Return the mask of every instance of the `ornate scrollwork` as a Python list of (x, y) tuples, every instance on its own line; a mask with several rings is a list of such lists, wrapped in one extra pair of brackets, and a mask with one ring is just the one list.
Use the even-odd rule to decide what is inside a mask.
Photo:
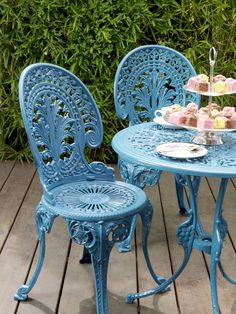
[(133, 184), (143, 189), (146, 186), (154, 186), (158, 182), (160, 177), (161, 171), (151, 169), (151, 168), (144, 167), (137, 164), (129, 163), (120, 159), (119, 159), (118, 163), (120, 174), (125, 182), (128, 182)]
[[(156, 125), (150, 124), (145, 124), (132, 129), (126, 139), (126, 146), (129, 147), (133, 155), (136, 152), (141, 155), (155, 158), (160, 158), (159, 154), (155, 151), (156, 146), (166, 143), (176, 141), (191, 143), (195, 133), (191, 131), (179, 130), (173, 136), (173, 130), (163, 129), (158, 128)], [(220, 150), (220, 156), (219, 153), (219, 149), (217, 145), (208, 146), (208, 154), (202, 158), (198, 158), (189, 160), (188, 159), (178, 160), (178, 163), (182, 168), (184, 164), (187, 170), (190, 164), (191, 170), (196, 163), (197, 167), (197, 170), (201, 169), (201, 166), (204, 166), (204, 170), (209, 167), (214, 168), (221, 168), (223, 173), (224, 168), (229, 168), (236, 167), (236, 157), (235, 153), (236, 145), (235, 136), (234, 132), (230, 132), (224, 135), (225, 142), (223, 149)], [(149, 162), (154, 162), (154, 159), (150, 158)], [(160, 157), (164, 159), (169, 157)], [(172, 160), (173, 164), (176, 161)]]
[(143, 216), (144, 221), (143, 222), (143, 228), (147, 228), (148, 230), (150, 229), (153, 215), (153, 207), (150, 201), (148, 200), (147, 206), (146, 207), (142, 214)]
[(70, 236), (73, 241), (79, 244), (83, 244), (89, 251), (97, 261), (103, 261), (103, 255), (106, 256), (111, 250), (113, 246), (116, 242), (120, 242), (127, 238), (129, 234), (131, 223), (131, 217), (127, 218), (118, 220), (115, 222), (102, 222), (97, 223), (79, 222), (81, 221), (67, 219), (67, 224)]
[(15, 296), (14, 297), (16, 300), (23, 301), (27, 300), (28, 297), (29, 287), (28, 285), (22, 285), (18, 290)]
[(69, 234), (72, 240), (78, 244), (83, 244), (87, 247), (85, 248), (91, 249), (96, 243), (98, 239), (97, 232), (95, 227), (94, 224), (86, 222), (82, 222), (74, 220), (69, 220), (68, 218), (67, 223)]
[(40, 204), (38, 208), (36, 210), (35, 216), (36, 224), (38, 228), (39, 232), (39, 236), (42, 232), (46, 232), (49, 233), (51, 230), (53, 222), (57, 215), (47, 209), (46, 209)]
[(183, 247), (186, 255), (189, 255), (192, 248), (192, 242), (194, 237), (195, 231), (193, 223), (193, 218), (192, 211), (190, 217), (190, 218), (179, 226), (176, 232), (177, 237), (179, 242)]
[(109, 243), (112, 245), (115, 243), (123, 241), (128, 237), (130, 231), (131, 223), (131, 217), (129, 220), (127, 217), (126, 221), (124, 218), (123, 220), (108, 224), (106, 227), (106, 235)]
[(221, 218), (218, 224), (218, 227), (221, 239), (224, 241), (226, 235), (228, 231), (228, 225), (226, 221), (222, 216), (221, 214)]
[(100, 219), (103, 213), (105, 215), (117, 212), (121, 212), (126, 208), (133, 205), (136, 200), (136, 196), (133, 191), (124, 186), (108, 182), (107, 184), (97, 182), (91, 183), (82, 182), (84, 183), (79, 183), (75, 182), (77, 183), (71, 184), (67, 187), (58, 188), (54, 195), (56, 204), (65, 211), (65, 216), (69, 211), (72, 218), (74, 213), (76, 217), (81, 214), (82, 218), (84, 214), (95, 217), (99, 215)]

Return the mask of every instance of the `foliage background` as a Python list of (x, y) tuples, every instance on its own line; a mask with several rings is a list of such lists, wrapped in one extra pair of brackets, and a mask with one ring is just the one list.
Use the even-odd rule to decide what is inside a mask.
[[(215, 72), (229, 76), (236, 77), (235, 57), (236, 51), (236, 36), (235, 32), (236, 20), (236, 1), (230, 0), (104, 0), (0, 0), (0, 133), (0, 159), (8, 159), (29, 160), (31, 156), (20, 113), (18, 98), (18, 80), (23, 68), (34, 62), (51, 62), (62, 66), (72, 71), (88, 86), (99, 106), (102, 115), (104, 126), (104, 137), (103, 146), (89, 157), (111, 162), (115, 160), (110, 143), (113, 135), (124, 126), (116, 117), (114, 108), (113, 95), (113, 81), (118, 64), (128, 51), (140, 45), (156, 43), (174, 48), (184, 54), (192, 63), (198, 73), (209, 73), (208, 51), (212, 45), (218, 50), (218, 58), (216, 63)], [(235, 103), (234, 98), (230, 98), (231, 105)]]

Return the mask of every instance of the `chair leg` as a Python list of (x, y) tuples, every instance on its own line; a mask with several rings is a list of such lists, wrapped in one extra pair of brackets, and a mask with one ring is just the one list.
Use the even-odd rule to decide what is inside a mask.
[(137, 220), (137, 215), (135, 215), (132, 220), (129, 236), (123, 241), (118, 245), (118, 251), (121, 252), (129, 252), (131, 249), (131, 243), (134, 238), (134, 233), (136, 228)]
[(54, 220), (56, 216), (53, 214), (45, 210), (40, 206), (39, 206), (36, 211), (35, 216), (36, 225), (37, 225), (39, 244), (40, 248), (39, 256), (36, 268), (34, 273), (30, 281), (27, 285), (22, 285), (14, 296), (14, 299), (20, 301), (25, 301), (28, 297), (28, 293), (31, 291), (35, 284), (41, 271), (45, 255), (45, 232), (49, 233), (51, 229)]
[(94, 276), (96, 296), (96, 309), (97, 314), (108, 314), (108, 305), (107, 282), (107, 272), (110, 253), (115, 243), (123, 241), (127, 238), (130, 232), (132, 217), (127, 217), (122, 219), (110, 222), (99, 221), (99, 223), (78, 221), (76, 220), (67, 219), (67, 225), (70, 236), (73, 241), (79, 244), (83, 244), (91, 255), (92, 263), (94, 272)]
[(101, 254), (101, 258), (97, 259), (97, 252), (91, 254), (94, 273), (95, 286), (96, 296), (96, 304), (97, 314), (107, 314), (109, 313), (108, 308), (108, 303), (107, 282), (107, 274), (109, 258), (110, 252), (105, 251), (107, 252), (102, 251)]

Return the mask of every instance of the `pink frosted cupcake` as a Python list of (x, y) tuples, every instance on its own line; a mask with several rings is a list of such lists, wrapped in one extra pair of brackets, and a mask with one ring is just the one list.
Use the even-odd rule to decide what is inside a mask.
[(225, 106), (227, 107), (224, 107), (222, 111), (223, 115), (224, 116), (228, 118), (230, 118), (235, 112), (235, 108), (230, 106)]
[(188, 80), (187, 85), (188, 88), (194, 90), (196, 90), (196, 85), (199, 80), (200, 79), (196, 76), (194, 77), (192, 77)]
[(230, 120), (231, 124), (231, 128), (236, 129), (236, 113), (235, 113), (231, 116)]
[(225, 81), (226, 88), (226, 92), (236, 92), (236, 80), (232, 78), (227, 78)]
[(197, 127), (201, 129), (209, 129), (213, 128), (213, 120), (206, 115), (204, 116), (199, 117), (198, 121), (197, 122)]
[(199, 91), (204, 92), (208, 92), (209, 88), (209, 77), (207, 75), (203, 74), (200, 74), (197, 76), (199, 80), (198, 81), (196, 85), (196, 89)]
[(190, 103), (186, 106), (186, 111), (189, 113), (197, 113), (198, 109), (198, 105), (195, 103), (192, 102)]
[(186, 117), (184, 113), (182, 112), (174, 112), (170, 114), (169, 117), (168, 122), (174, 124), (184, 124)]

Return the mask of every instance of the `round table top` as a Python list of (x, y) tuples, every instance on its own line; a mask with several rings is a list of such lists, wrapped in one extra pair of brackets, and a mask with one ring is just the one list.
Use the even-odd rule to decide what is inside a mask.
[(184, 174), (200, 176), (208, 176), (225, 178), (236, 177), (236, 132), (225, 132), (221, 134), (224, 140), (224, 144), (205, 146), (208, 150), (208, 153), (204, 156), (198, 158), (184, 159), (178, 159), (162, 156), (155, 150), (157, 146), (164, 143), (177, 142), (191, 143), (192, 139), (197, 132), (184, 129), (165, 129), (152, 122), (144, 123), (126, 128), (117, 133), (112, 140), (112, 147), (122, 160), (147, 167), (154, 169), (174, 172), (180, 174)]

